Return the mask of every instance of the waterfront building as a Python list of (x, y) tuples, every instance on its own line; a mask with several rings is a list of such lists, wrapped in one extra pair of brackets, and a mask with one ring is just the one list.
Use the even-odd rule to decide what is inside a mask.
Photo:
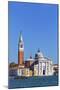
[(59, 65), (55, 65), (54, 67), (52, 60), (44, 56), (42, 52), (38, 49), (38, 52), (36, 53), (34, 58), (33, 59), (31, 55), (30, 58), (29, 58), (26, 60), (24, 60), (24, 43), (23, 38), (21, 33), (20, 35), (18, 45), (18, 64), (12, 65), (14, 66), (9, 66), (9, 75), (12, 76), (27, 76), (25, 77), (34, 76), (48, 76), (52, 75), (59, 70), (58, 69), (57, 66)]
[(58, 64), (53, 64), (53, 73), (54, 75), (58, 75), (58, 68), (59, 70)]
[(13, 62), (9, 64), (9, 71), (8, 75), (11, 76), (17, 76), (17, 72), (18, 64), (17, 64)]
[(30, 67), (34, 61), (34, 60), (31, 55), (29, 59), (28, 57), (27, 61), (26, 59), (24, 63), (25, 65), (25, 67), (30, 68)]
[(52, 60), (49, 59), (45, 57), (44, 56), (42, 52), (38, 50), (37, 54), (36, 55), (35, 60), (33, 66), (34, 64), (34, 76), (44, 76), (53, 75), (53, 68), (52, 64), (53, 66)]

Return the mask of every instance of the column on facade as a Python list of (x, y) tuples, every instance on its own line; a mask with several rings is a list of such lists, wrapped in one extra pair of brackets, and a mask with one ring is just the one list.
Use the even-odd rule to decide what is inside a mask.
[(49, 75), (49, 70), (50, 72), (49, 67), (49, 62), (47, 62), (47, 75)]
[(46, 72), (45, 70), (46, 76), (48, 74), (47, 71), (48, 73), (47, 66), (47, 62), (45, 62), (46, 66)]
[(53, 76), (53, 71), (52, 60), (51, 62), (51, 72)]
[(49, 66), (49, 70), (51, 76), (53, 73), (52, 62), (50, 60)]
[(52, 64), (50, 60), (49, 62), (49, 75), (53, 74), (52, 73)]
[(42, 74), (42, 62), (39, 61), (38, 73), (40, 77)]
[(41, 64), (42, 70), (41, 75), (43, 75), (43, 61)]

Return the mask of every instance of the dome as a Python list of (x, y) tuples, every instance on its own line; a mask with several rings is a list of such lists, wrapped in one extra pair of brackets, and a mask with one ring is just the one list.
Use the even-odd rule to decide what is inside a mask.
[(38, 50), (38, 53), (37, 54), (39, 58), (44, 57), (42, 52)]

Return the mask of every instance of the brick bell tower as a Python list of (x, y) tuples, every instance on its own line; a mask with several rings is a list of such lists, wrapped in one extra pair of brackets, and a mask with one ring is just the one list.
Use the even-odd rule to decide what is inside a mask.
[(18, 65), (23, 65), (24, 63), (24, 44), (21, 32), (20, 34), (18, 46)]

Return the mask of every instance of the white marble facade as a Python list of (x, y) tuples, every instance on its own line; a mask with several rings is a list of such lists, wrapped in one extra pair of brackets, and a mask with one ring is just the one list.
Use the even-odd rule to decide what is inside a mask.
[(38, 63), (34, 65), (34, 73), (35, 71), (34, 76), (46, 76), (53, 75), (53, 65), (52, 67), (53, 63), (52, 65), (52, 60), (49, 59), (43, 56), (44, 55), (40, 52), (37, 53), (38, 57), (37, 61)]

